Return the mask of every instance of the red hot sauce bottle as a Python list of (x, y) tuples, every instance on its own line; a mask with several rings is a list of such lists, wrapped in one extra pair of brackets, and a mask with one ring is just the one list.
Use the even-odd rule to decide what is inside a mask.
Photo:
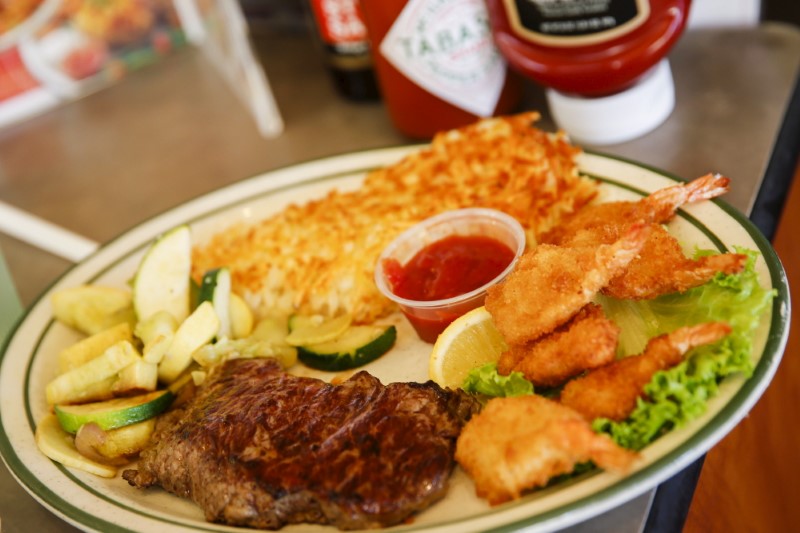
[(324, 45), (327, 56), (328, 66), (337, 91), (343, 96), (351, 100), (359, 101), (380, 99), (373, 69), (366, 29), (358, 0), (311, 0), (310, 2), (317, 28)]
[(670, 69), (665, 57), (684, 31), (691, 0), (486, 0), (496, 46), (512, 66), (527, 77), (548, 88), (547, 97), (554, 120), (577, 140), (601, 144), (624, 141), (647, 132), (667, 118), (674, 106), (674, 88)]
[(484, 0), (362, 0), (361, 3), (372, 47), (374, 62), (382, 95), (394, 125), (405, 135), (416, 138), (429, 138), (437, 132), (469, 124), (479, 118), (508, 113), (513, 110), (521, 95), (519, 79), (509, 72), (505, 61), (493, 44)]

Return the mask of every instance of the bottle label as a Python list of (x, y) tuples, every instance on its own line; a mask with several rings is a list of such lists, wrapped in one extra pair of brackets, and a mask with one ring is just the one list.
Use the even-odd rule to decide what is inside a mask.
[(506, 73), (506, 64), (493, 42), (484, 0), (409, 0), (380, 44), (380, 53), (399, 71), (419, 86), (441, 99), (472, 114), (483, 117), (492, 116), (504, 85)]
[(552, 46), (581, 46), (601, 43), (621, 36), (633, 30), (645, 22), (650, 13), (649, 0), (504, 0), (505, 5), (511, 27), (520, 36), (534, 43)]
[(358, 0), (312, 0), (311, 5), (319, 30), (321, 38), (332, 51), (344, 55), (360, 55), (368, 53), (367, 30), (360, 12)]

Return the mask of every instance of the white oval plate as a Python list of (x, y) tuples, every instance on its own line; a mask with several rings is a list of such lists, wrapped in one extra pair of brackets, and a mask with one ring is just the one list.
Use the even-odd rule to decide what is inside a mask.
[[(124, 233), (67, 272), (31, 307), (5, 345), (0, 370), (0, 451), (6, 464), (23, 487), (54, 513), (82, 529), (107, 532), (126, 531), (155, 532), (234, 531), (238, 529), (206, 523), (198, 506), (160, 490), (137, 490), (118, 477), (108, 480), (58, 465), (40, 454), (34, 442), (35, 423), (46, 413), (44, 386), (55, 374), (56, 352), (79, 338), (74, 332), (54, 322), (49, 306), (49, 293), (86, 282), (124, 286), (153, 237), (181, 223), (191, 223), (195, 242), (201, 242), (233, 220), (258, 220), (283, 208), (289, 202), (303, 202), (323, 195), (332, 188), (349, 189), (359, 186), (366, 171), (395, 161), (417, 147), (402, 147), (357, 153), (309, 162), (244, 180), (181, 205)], [(455, 470), (447, 497), (414, 518), (413, 522), (392, 528), (398, 531), (459, 531), (509, 530), (526, 527), (533, 531), (548, 531), (576, 524), (628, 501), (677, 473), (712, 447), (746, 415), (767, 386), (777, 368), (786, 343), (790, 308), (788, 286), (781, 264), (768, 242), (744, 216), (723, 202), (716, 200), (686, 207), (671, 224), (671, 231), (690, 249), (696, 246), (726, 250), (739, 245), (762, 252), (757, 266), (762, 285), (775, 288), (777, 295), (771, 313), (764, 317), (752, 354), (758, 365), (749, 380), (734, 377), (725, 381), (704, 415), (687, 426), (666, 435), (643, 451), (643, 460), (634, 473), (624, 477), (597, 471), (494, 508), (475, 497), (473, 484), (459, 468)], [(677, 178), (639, 164), (588, 152), (579, 159), (582, 171), (605, 182), (601, 190), (604, 199), (637, 198), (662, 187), (675, 184)], [(427, 380), (427, 360), (431, 346), (418, 341), (403, 317), (394, 318), (399, 327), (397, 348), (366, 368), (383, 381)], [(286, 530), (333, 530), (322, 526), (288, 526)]]

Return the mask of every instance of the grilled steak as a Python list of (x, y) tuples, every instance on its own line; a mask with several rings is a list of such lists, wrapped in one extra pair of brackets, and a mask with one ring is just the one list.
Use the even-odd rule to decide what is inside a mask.
[(275, 530), (288, 523), (310, 522), (335, 525), (344, 530), (394, 525), (444, 496), (454, 463), (455, 441), (465, 421), (477, 408), (477, 403), (464, 393), (445, 390), (433, 383), (396, 383), (385, 386), (363, 370), (337, 386), (319, 380), (288, 375), (271, 359), (239, 359), (226, 362), (206, 380), (193, 400), (179, 411), (170, 413), (157, 431), (152, 444), (141, 455), (137, 470), (126, 470), (122, 477), (137, 488), (158, 485), (173, 493), (194, 500), (204, 511), (208, 521)]

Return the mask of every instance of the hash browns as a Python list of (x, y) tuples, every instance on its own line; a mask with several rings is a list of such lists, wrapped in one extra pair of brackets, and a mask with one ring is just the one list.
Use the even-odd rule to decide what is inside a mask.
[(373, 281), (374, 264), (382, 249), (401, 232), (419, 221), (446, 210), (477, 206), (501, 209), (521, 222), (531, 242), (592, 199), (597, 193), (597, 182), (579, 175), (575, 161), (580, 149), (570, 144), (563, 134), (550, 134), (533, 127), (539, 113), (529, 112), (507, 117), (482, 120), (466, 127), (437, 134), (430, 146), (415, 152), (395, 164), (370, 172), (360, 189), (350, 192), (332, 191), (322, 199), (289, 206), (280, 213), (251, 225), (240, 224), (223, 230), (193, 252), (193, 275), (197, 280), (210, 268), (229, 266), (235, 291), (244, 296), (260, 316), (272, 312), (318, 313), (330, 316), (350, 312), (356, 322), (368, 323), (393, 311), (393, 305), (379, 293)]

